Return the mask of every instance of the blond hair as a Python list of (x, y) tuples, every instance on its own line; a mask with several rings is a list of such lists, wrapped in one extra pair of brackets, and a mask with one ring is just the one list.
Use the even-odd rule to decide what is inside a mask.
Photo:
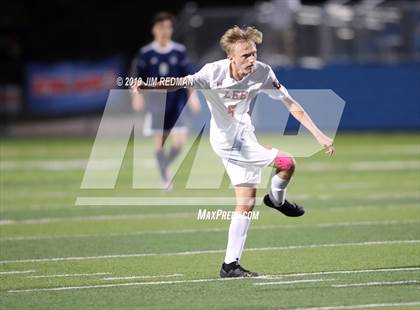
[(252, 42), (256, 44), (260, 44), (262, 42), (263, 36), (262, 32), (261, 32), (254, 27), (250, 27), (242, 28), (238, 26), (234, 26), (226, 31), (223, 35), (220, 40), (220, 45), (224, 51), (228, 54), (232, 51), (232, 46), (236, 43), (240, 41), (247, 42)]

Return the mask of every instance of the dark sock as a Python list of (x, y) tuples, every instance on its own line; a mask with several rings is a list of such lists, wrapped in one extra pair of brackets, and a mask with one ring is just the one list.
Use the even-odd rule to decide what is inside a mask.
[(236, 261), (230, 263), (229, 264), (223, 263), (222, 268), (225, 269), (223, 270), (227, 272), (231, 270), (236, 268), (238, 266), (238, 262)]
[(168, 181), (168, 177), (166, 173), (167, 163), (167, 159), (165, 155), (164, 150), (162, 150), (155, 153), (155, 154), (158, 164), (161, 177), (164, 182), (166, 182)]
[(180, 148), (171, 147), (169, 154), (167, 157), (167, 164), (169, 165), (173, 162), (180, 152)]

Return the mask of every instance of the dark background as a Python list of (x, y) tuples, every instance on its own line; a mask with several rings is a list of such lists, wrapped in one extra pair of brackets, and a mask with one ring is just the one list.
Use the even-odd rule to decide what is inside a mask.
[[(36, 61), (51, 62), (64, 59), (72, 59), (87, 60), (98, 59), (116, 54), (131, 55), (141, 46), (151, 40), (150, 27), (150, 20), (155, 13), (163, 10), (178, 14), (189, 1), (117, 1), (107, 2), (63, 0), (58, 1), (7, 1), (0, 4), (1, 19), (0, 30), (0, 63), (2, 68), (1, 81), (10, 82), (20, 78), (20, 70), (15, 70), (28, 61)], [(234, 6), (255, 5), (255, 0), (243, 0), (239, 2), (199, 0), (194, 2), (200, 7), (213, 6)], [(303, 0), (302, 4), (320, 4), (326, 2), (318, 0)], [(346, 1), (351, 4), (358, 1)]]
[[(131, 60), (139, 48), (151, 41), (151, 19), (158, 11), (168, 11), (178, 16), (186, 11), (186, 6), (193, 3), (200, 8), (214, 8), (223, 15), (223, 19), (208, 22), (203, 29), (195, 34), (192, 46), (186, 43), (189, 32), (183, 33), (184, 38), (178, 38), (176, 24), (174, 39), (187, 45), (190, 57), (199, 64), (192, 56), (193, 52), (200, 55), (207, 51), (208, 45), (222, 34), (218, 22), (235, 24), (234, 11), (228, 11), (223, 8), (237, 6), (236, 17), (244, 11), (253, 14), (257, 6), (263, 1), (245, 0), (236, 2), (207, 0), (187, 1), (118, 1), (106, 2), (65, 0), (51, 1), (18, 1), (0, 2), (0, 125), (0, 133), (16, 134), (7, 125), (23, 122), (34, 119), (43, 121), (83, 116), (90, 112), (97, 117), (101, 114), (109, 88), (103, 89), (105, 97), (93, 102), (84, 102), (70, 111), (59, 110), (63, 103), (62, 98), (56, 95), (43, 98), (57, 100), (44, 104), (49, 110), (42, 110), (37, 102), (31, 101), (28, 79), (28, 68), (32, 64), (42, 64), (43, 68), (51, 70), (61, 63), (75, 67), (82, 61), (91, 66), (112, 57), (120, 58), (124, 64), (119, 73), (124, 76), (128, 76)], [(356, 18), (345, 27), (329, 27), (330, 38), (334, 46), (334, 53), (330, 59), (321, 53), (304, 51), (309, 47), (322, 50), (325, 42), (317, 37), (322, 26), (313, 27), (302, 25), (296, 28), (296, 45), (295, 58), (300, 60), (307, 56), (317, 56), (323, 63), (318, 68), (306, 67), (297, 61), (291, 65), (276, 64), (273, 60), (261, 58), (272, 66), (283, 83), (292, 89), (331, 89), (346, 100), (347, 104), (341, 124), (342, 128), (354, 130), (391, 130), (398, 129), (411, 130), (420, 128), (419, 109), (419, 48), (412, 47), (420, 42), (416, 29), (420, 29), (416, 20), (420, 14), (410, 6), (398, 23), (384, 23), (384, 29), (372, 30)], [(332, 3), (354, 7), (363, 0), (301, 0), (302, 5), (323, 5)], [(339, 40), (333, 34), (340, 28), (356, 32), (354, 40)], [(261, 29), (267, 35), (266, 48), (275, 45), (281, 40), (269, 40), (279, 34)], [(385, 0), (383, 5), (396, 4), (404, 8), (420, 2)], [(68, 105), (72, 104), (76, 96), (83, 97), (85, 93), (69, 93)], [(73, 79), (67, 71), (54, 77)], [(78, 71), (78, 77), (86, 77), (86, 68)], [(182, 34), (182, 25), (178, 26), (178, 34)], [(381, 12), (379, 7), (370, 13)], [(246, 7), (242, 12), (239, 7)]]

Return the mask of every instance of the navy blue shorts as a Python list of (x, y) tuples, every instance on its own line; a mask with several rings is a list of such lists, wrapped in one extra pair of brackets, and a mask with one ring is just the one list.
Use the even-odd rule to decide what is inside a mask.
[(164, 111), (158, 111), (154, 110), (145, 112), (144, 120), (143, 133), (146, 137), (157, 133), (169, 132), (173, 130), (177, 131), (182, 130), (186, 131), (188, 127), (189, 115), (188, 107), (185, 107), (181, 112), (168, 110)]

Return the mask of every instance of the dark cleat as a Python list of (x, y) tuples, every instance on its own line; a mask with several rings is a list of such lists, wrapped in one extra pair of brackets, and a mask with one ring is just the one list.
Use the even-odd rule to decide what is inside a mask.
[(304, 208), (300, 206), (293, 202), (291, 204), (289, 201), (285, 200), (285, 201), (282, 205), (278, 206), (275, 205), (271, 200), (268, 194), (266, 194), (263, 200), (265, 205), (279, 211), (285, 215), (291, 217), (297, 217), (302, 216), (305, 212)]
[(220, 271), (220, 277), (222, 278), (243, 277), (256, 277), (260, 276), (257, 273), (249, 271), (241, 267), (237, 262), (232, 262), (234, 263), (227, 264), (223, 263), (223, 264)]

